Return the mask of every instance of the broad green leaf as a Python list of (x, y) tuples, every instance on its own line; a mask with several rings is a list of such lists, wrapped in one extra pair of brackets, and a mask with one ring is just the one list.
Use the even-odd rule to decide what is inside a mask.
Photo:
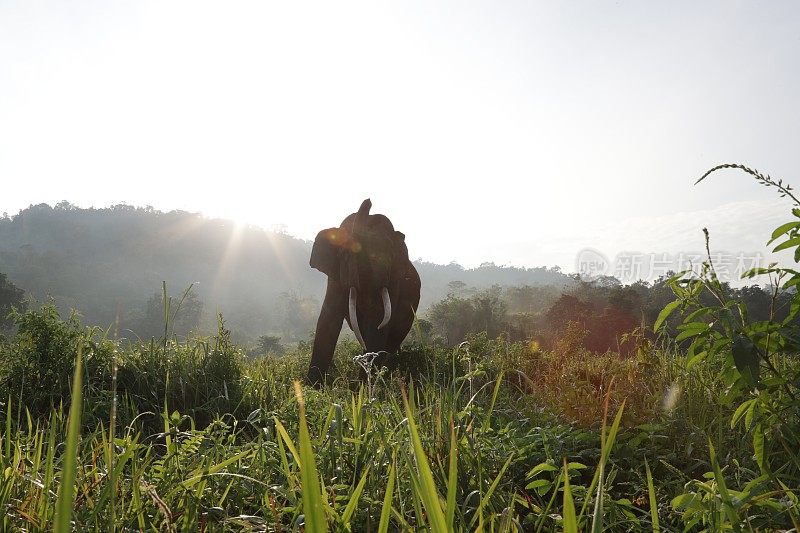
[(731, 419), (730, 426), (732, 430), (736, 424), (750, 407), (751, 407), (752, 403), (757, 400), (753, 398), (754, 399), (749, 399), (740, 404), (735, 411)]
[(662, 324), (677, 307), (681, 304), (681, 300), (676, 300), (666, 305), (659, 314), (655, 322), (653, 327), (653, 331), (658, 331)]
[(765, 438), (763, 428), (761, 424), (757, 424), (754, 429), (753, 436), (753, 443), (755, 459), (762, 472), (766, 472), (765, 463)]
[(544, 462), (540, 463), (531, 469), (532, 470), (528, 473), (528, 477), (533, 477), (542, 472), (549, 472), (558, 471), (558, 468), (551, 464)]
[(545, 493), (549, 490), (552, 485), (551, 481), (544, 479), (536, 479), (526, 485), (525, 489), (532, 489), (537, 491), (540, 495)]
[(696, 364), (701, 362), (705, 359), (708, 354), (708, 351), (703, 351), (696, 354), (691, 355), (686, 362), (686, 370), (690, 369)]
[(750, 338), (744, 335), (737, 334), (733, 340), (731, 348), (734, 362), (737, 369), (740, 373), (748, 382), (752, 387), (759, 382), (759, 355), (757, 350)]
[(688, 338), (697, 336), (703, 333), (710, 328), (707, 327), (703, 329), (697, 329), (695, 328), (691, 329), (687, 329), (683, 331), (676, 336), (675, 341), (678, 342)]
[(702, 307), (690, 313), (685, 317), (684, 322), (689, 322), (696, 321), (696, 319), (700, 318), (713, 313), (714, 309), (710, 307)]
[(678, 510), (682, 508), (691, 508), (696, 495), (692, 494), (685, 493), (679, 495), (675, 497), (671, 500), (671, 505), (674, 509)]
[(756, 414), (756, 410), (759, 404), (755, 401), (753, 401), (746, 410), (745, 415), (745, 429), (749, 430), (752, 426), (753, 420)]
[(800, 276), (795, 275), (790, 278), (784, 283), (782, 287), (784, 290), (797, 285), (800, 284)]
[(773, 253), (797, 246), (800, 246), (800, 237), (795, 237), (787, 240), (777, 246), (773, 249)]
[(750, 269), (743, 272), (740, 277), (741, 279), (752, 278), (760, 275), (764, 275), (780, 271), (780, 269), (776, 268), (755, 267)]
[(768, 245), (775, 241), (779, 237), (795, 228), (800, 227), (800, 222), (792, 221), (794, 222), (788, 222), (780, 226), (773, 231), (770, 240), (767, 244)]

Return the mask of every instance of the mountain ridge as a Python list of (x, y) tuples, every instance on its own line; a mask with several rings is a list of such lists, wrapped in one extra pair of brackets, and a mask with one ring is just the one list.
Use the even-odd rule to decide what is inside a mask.
[[(39, 302), (51, 299), (63, 310), (73, 308), (81, 312), (89, 324), (112, 325), (135, 331), (164, 280), (171, 294), (178, 296), (189, 284), (204, 305), (204, 325), (212, 328), (216, 314), (220, 311), (235, 334), (250, 339), (267, 332), (302, 337), (313, 327), (325, 289), (325, 276), (308, 266), (312, 242), (252, 225), (243, 226), (227, 220), (179, 210), (166, 211), (120, 204), (104, 208), (79, 208), (65, 201), (52, 206), (45, 204), (32, 205), (17, 214), (0, 218), (0, 271)], [(452, 291), (450, 283), (481, 289), (491, 286), (539, 285), (566, 286), (575, 281), (555, 267), (520, 268), (485, 264), (468, 270), (456, 263), (443, 265), (417, 260), (415, 264), (424, 283), (420, 313)]]

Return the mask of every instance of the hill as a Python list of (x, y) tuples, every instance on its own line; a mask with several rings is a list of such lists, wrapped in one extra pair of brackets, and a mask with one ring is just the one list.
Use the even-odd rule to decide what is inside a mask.
[[(127, 205), (82, 209), (63, 201), (53, 207), (42, 203), (20, 211), (17, 215), (0, 218), (0, 272), (7, 273), (10, 280), (40, 302), (51, 298), (63, 310), (74, 308), (84, 315), (86, 323), (112, 326), (117, 334), (148, 336), (162, 324), (161, 283), (165, 280), (170, 293), (178, 301), (184, 289), (194, 283), (192, 294), (184, 304), (182, 313), (190, 315), (180, 326), (210, 329), (220, 311), (239, 339), (248, 340), (269, 332), (290, 339), (305, 338), (314, 325), (325, 288), (325, 276), (307, 266), (312, 242), (254, 227), (242, 227), (228, 220), (206, 218), (199, 214), (180, 211), (167, 212)], [(514, 268), (487, 263), (471, 270), (454, 263), (444, 265), (415, 261), (423, 282), (421, 313), (452, 291), (452, 284), (480, 289), (491, 286), (548, 285), (563, 287), (574, 282), (557, 268)], [(413, 234), (408, 238), (413, 255)]]

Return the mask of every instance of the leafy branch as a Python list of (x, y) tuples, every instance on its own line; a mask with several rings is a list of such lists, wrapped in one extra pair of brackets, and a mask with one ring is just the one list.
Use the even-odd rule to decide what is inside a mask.
[(783, 183), (782, 179), (776, 181), (768, 175), (765, 175), (756, 170), (740, 164), (730, 163), (718, 165), (710, 169), (701, 176), (694, 184), (698, 184), (711, 174), (722, 169), (739, 169), (753, 176), (761, 185), (775, 187), (780, 191), (780, 197), (788, 197), (792, 199), (795, 205), (800, 206), (800, 201), (791, 191), (793, 190), (791, 186)]

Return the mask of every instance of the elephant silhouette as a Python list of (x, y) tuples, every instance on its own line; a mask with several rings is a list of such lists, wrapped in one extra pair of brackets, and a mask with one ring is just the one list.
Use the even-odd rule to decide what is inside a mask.
[(314, 242), (309, 265), (328, 276), (326, 293), (317, 323), (308, 375), (309, 384), (319, 385), (327, 375), (344, 319), (347, 323), (364, 351), (380, 353), (377, 364), (392, 366), (392, 358), (411, 329), (419, 302), (421, 285), (418, 273), (409, 258), (404, 234), (395, 230), (390, 220), (382, 214), (369, 214), (372, 205), (370, 199), (365, 199), (358, 211), (347, 216), (339, 227), (325, 229), (319, 232)]

